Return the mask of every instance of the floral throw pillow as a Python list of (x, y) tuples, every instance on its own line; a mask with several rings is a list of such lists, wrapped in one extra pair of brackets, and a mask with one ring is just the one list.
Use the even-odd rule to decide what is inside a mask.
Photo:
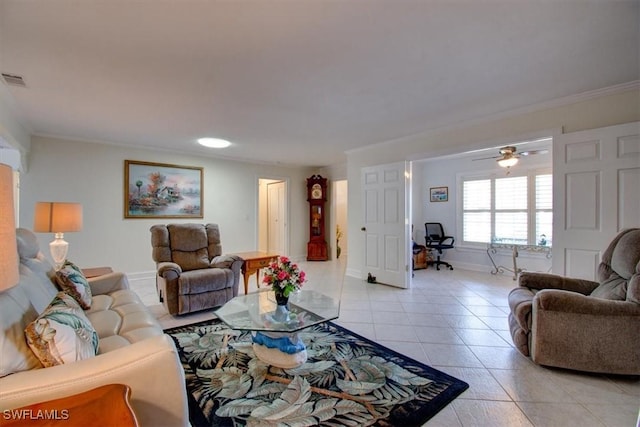
[(66, 260), (65, 263), (60, 270), (56, 271), (56, 280), (61, 290), (72, 296), (80, 305), (84, 310), (91, 308), (92, 296), (90, 285), (80, 269), (74, 264)]
[(28, 345), (44, 367), (48, 367), (72, 362), (89, 358), (96, 355), (98, 348), (98, 335), (76, 300), (64, 292), (59, 292), (43, 313), (26, 327), (25, 334)]

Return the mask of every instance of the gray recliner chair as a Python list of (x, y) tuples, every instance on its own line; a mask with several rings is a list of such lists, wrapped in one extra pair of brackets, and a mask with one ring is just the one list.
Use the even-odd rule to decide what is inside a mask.
[(190, 223), (183, 224), (155, 225), (151, 227), (152, 256), (157, 265), (157, 289), (160, 299), (170, 314), (179, 315), (220, 306), (238, 295), (239, 282), (243, 260), (236, 256), (223, 255), (218, 224), (200, 224)]
[(590, 372), (635, 375), (640, 375), (640, 227), (621, 231), (614, 239), (604, 253), (597, 274), (599, 282), (539, 273), (522, 273), (519, 279), (519, 287), (511, 291), (509, 298), (510, 313), (509, 320), (511, 335), (518, 350), (538, 364)]

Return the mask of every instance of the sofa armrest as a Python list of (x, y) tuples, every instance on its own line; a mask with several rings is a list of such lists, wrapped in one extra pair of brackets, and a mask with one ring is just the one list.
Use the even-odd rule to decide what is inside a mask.
[(214, 268), (221, 268), (234, 269), (234, 263), (240, 263), (238, 270), (239, 270), (244, 262), (242, 258), (236, 255), (221, 255), (213, 258), (210, 263), (210, 266)]
[(162, 277), (168, 278), (177, 277), (182, 273), (182, 269), (177, 263), (171, 262), (161, 262), (157, 264), (157, 274)]
[(90, 278), (87, 279), (93, 295), (99, 295), (111, 293), (118, 290), (130, 289), (129, 283), (126, 274), (119, 272), (114, 272)]
[(534, 298), (534, 303), (539, 310), (556, 311), (560, 312), (598, 316), (640, 316), (640, 305), (632, 302), (614, 300), (610, 300), (583, 295), (575, 292), (560, 290), (547, 289), (538, 292)]
[(522, 272), (519, 277), (519, 286), (534, 289), (552, 289), (565, 290), (579, 293), (583, 295), (588, 295), (600, 284), (589, 280), (577, 279), (551, 274), (544, 273)]
[(530, 354), (534, 362), (544, 365), (591, 372), (628, 375), (640, 375), (640, 334), (640, 305), (629, 301), (608, 300), (560, 290), (540, 290), (533, 299), (532, 312), (532, 323), (530, 339)]
[(22, 372), (0, 378), (0, 410), (10, 409), (80, 393), (103, 385), (118, 383), (128, 385), (131, 389), (131, 404), (141, 426), (188, 426), (188, 411), (184, 373), (171, 337), (163, 335), (144, 340), (92, 358), (68, 364)]
[(233, 274), (233, 284), (232, 282), (233, 297), (237, 296), (239, 287), (240, 279), (242, 273), (241, 271), (245, 261), (244, 259), (236, 255), (222, 255), (213, 258), (210, 263), (211, 266), (220, 266), (223, 268), (227, 268), (232, 270)]
[(182, 273), (182, 269), (178, 264), (171, 262), (159, 262), (157, 266), (156, 286), (160, 301), (164, 303), (165, 307), (169, 313), (173, 315), (180, 314), (179, 307), (179, 280)]

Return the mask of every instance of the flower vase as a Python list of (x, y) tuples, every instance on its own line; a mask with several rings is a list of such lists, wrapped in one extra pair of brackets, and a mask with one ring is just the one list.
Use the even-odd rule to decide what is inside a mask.
[(285, 306), (289, 303), (288, 302), (289, 297), (281, 293), (275, 293), (275, 297), (277, 305), (281, 305)]
[(274, 313), (274, 319), (279, 322), (288, 322), (290, 319), (288, 305), (288, 297), (283, 294), (279, 293), (275, 293), (275, 296), (277, 305), (276, 309)]

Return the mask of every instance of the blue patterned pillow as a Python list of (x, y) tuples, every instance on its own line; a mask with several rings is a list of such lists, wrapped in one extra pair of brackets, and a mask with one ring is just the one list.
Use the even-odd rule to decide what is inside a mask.
[(65, 263), (60, 270), (56, 271), (56, 280), (61, 290), (69, 294), (79, 303), (82, 308), (86, 310), (91, 308), (92, 296), (90, 285), (80, 269), (74, 264), (66, 260)]
[(28, 325), (25, 331), (26, 340), (31, 349), (43, 366), (48, 367), (72, 362), (89, 358), (96, 355), (98, 348), (98, 335), (76, 300), (64, 292), (59, 292), (50, 304), (39, 317)]

